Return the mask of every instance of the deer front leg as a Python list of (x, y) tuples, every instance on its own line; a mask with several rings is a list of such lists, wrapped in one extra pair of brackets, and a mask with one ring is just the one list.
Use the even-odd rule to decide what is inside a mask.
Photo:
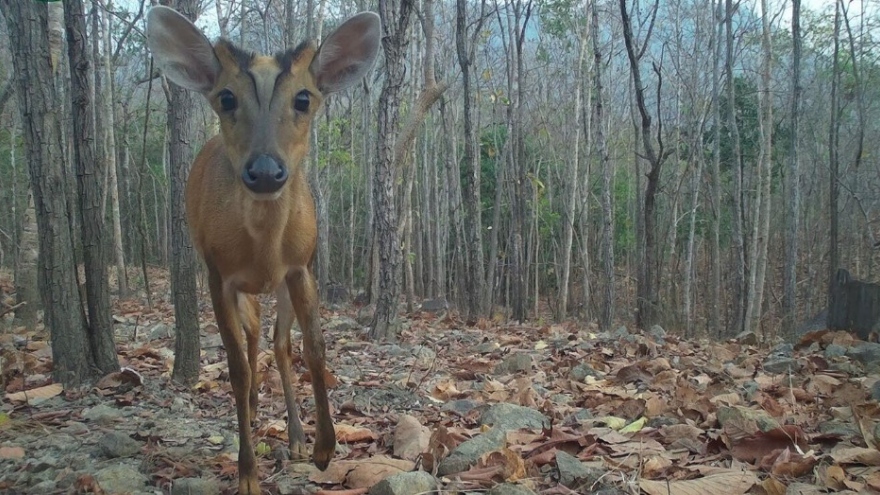
[(256, 495), (261, 494), (258, 479), (258, 472), (251, 437), (249, 394), (251, 382), (250, 371), (244, 350), (240, 323), (236, 309), (237, 291), (233, 288), (224, 286), (222, 278), (216, 268), (208, 261), (209, 285), (212, 302), (221, 338), (227, 354), (230, 378), (236, 407), (239, 431), (239, 494)]
[(304, 266), (293, 269), (288, 275), (286, 280), (294, 310), (303, 334), (303, 356), (311, 374), (316, 411), (316, 438), (313, 456), (315, 465), (322, 470), (326, 469), (335, 452), (335, 432), (330, 413), (325, 377), (325, 343), (319, 320), (317, 292), (314, 279), (308, 268)]
[(256, 420), (258, 404), (259, 376), (256, 368), (258, 360), (260, 330), (261, 326), (260, 317), (260, 305), (254, 296), (238, 293), (238, 299), (239, 313), (246, 339), (247, 345), (247, 359), (250, 371), (250, 387), (249, 394), (250, 420), (253, 424)]
[(309, 453), (305, 443), (305, 436), (299, 416), (299, 411), (292, 385), (292, 371), (291, 358), (292, 354), (291, 331), (294, 316), (291, 298), (286, 283), (282, 283), (276, 291), (277, 307), (277, 318), (273, 337), (274, 345), (274, 350), (288, 412), (288, 426), (287, 430), (292, 461), (308, 461)]

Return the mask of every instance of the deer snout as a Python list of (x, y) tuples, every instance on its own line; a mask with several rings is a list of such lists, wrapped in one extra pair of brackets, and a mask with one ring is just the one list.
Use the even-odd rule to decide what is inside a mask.
[(288, 170), (284, 163), (269, 155), (263, 154), (250, 160), (246, 165), (242, 174), (242, 180), (249, 190), (255, 193), (262, 194), (268, 194), (277, 192), (286, 182), (289, 176)]

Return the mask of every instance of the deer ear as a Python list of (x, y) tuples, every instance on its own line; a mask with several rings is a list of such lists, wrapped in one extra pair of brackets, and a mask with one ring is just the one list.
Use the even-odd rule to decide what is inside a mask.
[(213, 88), (220, 70), (220, 64), (214, 53), (212, 45), (202, 32), (186, 18), (173, 9), (163, 6), (155, 6), (150, 9), (147, 16), (147, 43), (156, 63), (169, 80), (182, 87), (203, 93), (208, 92)]
[(311, 63), (310, 70), (316, 79), (319, 90), (323, 93), (331, 93), (347, 88), (362, 78), (371, 67), (377, 55), (381, 36), (381, 23), (378, 15), (371, 12), (363, 12), (352, 17), (345, 22), (324, 41)]

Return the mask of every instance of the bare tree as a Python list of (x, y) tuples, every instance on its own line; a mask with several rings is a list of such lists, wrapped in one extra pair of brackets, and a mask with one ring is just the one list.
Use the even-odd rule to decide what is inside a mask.
[(792, 61), (791, 84), (789, 153), (786, 174), (786, 246), (783, 288), (783, 333), (789, 337), (793, 336), (795, 322), (798, 254), (798, 238), (800, 207), (800, 176), (799, 125), (802, 87), (800, 82), (801, 72), (800, 68), (802, 37), (800, 29), (801, 0), (792, 0), (791, 26), (792, 44)]
[(386, 77), (379, 98), (379, 109), (376, 164), (373, 183), (375, 203), (375, 226), (379, 259), (379, 290), (375, 312), (372, 320), (370, 337), (377, 340), (390, 339), (396, 336), (396, 325), (400, 287), (400, 273), (401, 255), (398, 234), (397, 208), (395, 202), (394, 137), (399, 126), (400, 95), (405, 75), (404, 60), (414, 6), (413, 0), (379, 0), (379, 11), (383, 29), (382, 44), (385, 60)]
[(736, 334), (744, 330), (746, 304), (745, 265), (746, 267), (743, 215), (743, 167), (740, 135), (736, 117), (735, 78), (733, 69), (734, 55), (734, 36), (732, 24), (732, 19), (735, 11), (732, 0), (725, 0), (726, 49), (725, 70), (727, 76), (726, 99), (726, 121), (732, 147), (732, 166), (734, 170), (733, 213), (733, 245), (734, 249), (733, 286), (733, 326), (729, 333)]

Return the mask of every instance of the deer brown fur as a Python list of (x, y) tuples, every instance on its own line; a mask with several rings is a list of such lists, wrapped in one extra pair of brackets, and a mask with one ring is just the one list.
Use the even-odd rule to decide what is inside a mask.
[(344, 23), (316, 49), (310, 42), (272, 57), (251, 54), (222, 39), (213, 45), (192, 23), (169, 7), (153, 7), (148, 14), (147, 41), (155, 59), (170, 81), (203, 94), (219, 117), (221, 132), (205, 144), (193, 163), (186, 190), (187, 219), (194, 245), (206, 263), (213, 307), (229, 363), (229, 371), (237, 412), (240, 442), (239, 461), (239, 492), (247, 495), (261, 493), (250, 428), (256, 416), (259, 383), (256, 368), (260, 328), (259, 305), (253, 294), (274, 292), (277, 298), (277, 317), (273, 339), (274, 349), (288, 413), (288, 441), (293, 457), (306, 460), (309, 455), (293, 389), (291, 327), (295, 316), (303, 333), (303, 357), (311, 375), (316, 411), (316, 436), (312, 456), (319, 469), (326, 469), (335, 451), (335, 438), (325, 380), (325, 345), (318, 314), (318, 294), (310, 266), (315, 250), (317, 233), (314, 203), (302, 164), (308, 151), (309, 127), (327, 94), (343, 89), (363, 77), (377, 53), (380, 34), (379, 17), (371, 13), (358, 14)]

